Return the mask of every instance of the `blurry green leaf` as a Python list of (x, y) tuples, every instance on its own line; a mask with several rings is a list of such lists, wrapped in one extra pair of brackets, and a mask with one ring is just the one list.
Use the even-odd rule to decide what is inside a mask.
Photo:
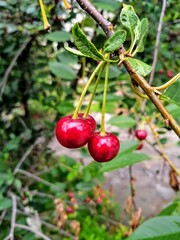
[(180, 107), (174, 104), (170, 104), (166, 106), (167, 109), (171, 114), (174, 118), (180, 118)]
[(77, 64), (78, 60), (77, 56), (70, 53), (71, 52), (64, 51), (58, 54), (57, 55), (57, 56), (59, 60), (60, 61), (65, 64), (70, 65), (72, 65)]
[(144, 41), (148, 33), (148, 20), (147, 18), (143, 18), (140, 23), (140, 30), (141, 28), (140, 33), (140, 37), (137, 39), (139, 39), (136, 50), (138, 52), (143, 52), (144, 50)]
[(179, 202), (178, 201), (176, 202), (177, 201), (174, 202), (165, 208), (160, 212), (158, 216), (169, 216), (173, 214), (176, 210), (177, 209), (179, 208)]
[(20, 137), (14, 137), (14, 138), (7, 142), (4, 148), (4, 151), (8, 151), (7, 152), (15, 150), (19, 147), (20, 139)]
[(130, 33), (133, 34), (133, 32), (139, 19), (138, 18), (135, 12), (133, 7), (130, 5), (123, 4), (123, 8), (120, 15), (120, 19), (122, 24), (128, 29), (129, 29)]
[(108, 122), (108, 123), (112, 125), (117, 126), (120, 128), (130, 128), (136, 125), (136, 122), (133, 118), (129, 117), (119, 116), (115, 116), (111, 118)]
[(46, 39), (51, 40), (49, 41), (59, 42), (63, 42), (67, 41), (71, 39), (71, 34), (67, 32), (63, 31), (57, 31), (55, 32), (49, 33), (45, 35)]
[(61, 102), (56, 106), (56, 110), (60, 113), (62, 114), (66, 114), (72, 111), (73, 111), (74, 107), (73, 102), (69, 101), (65, 101)]
[(97, 7), (98, 8), (102, 9), (103, 10), (111, 11), (115, 11), (115, 9), (119, 7), (119, 5), (117, 1), (113, 0), (109, 1), (110, 0), (95, 0), (94, 2), (93, 0), (93, 5)]
[(4, 197), (0, 197), (0, 211), (2, 211), (2, 210), (10, 208), (12, 204), (12, 201), (8, 198)]
[(80, 28), (77, 22), (73, 27), (72, 29), (72, 33), (76, 46), (81, 53), (95, 60), (99, 61), (104, 60), (104, 58), (102, 54), (98, 51), (94, 44), (90, 41), (89, 41), (87, 37)]
[(100, 172), (108, 172), (116, 169), (123, 168), (127, 166), (130, 166), (135, 164), (136, 163), (141, 162), (145, 160), (148, 160), (149, 158), (150, 157), (145, 154), (139, 153), (134, 152), (128, 153), (127, 152), (123, 154), (121, 152), (121, 148), (120, 151), (118, 155), (111, 161), (103, 164), (103, 166), (100, 170)]
[(0, 7), (4, 7), (8, 6), (8, 3), (5, 1), (0, 1)]
[[(107, 102), (114, 102), (115, 100), (115, 102), (119, 100), (119, 96), (117, 96), (111, 93), (108, 93), (106, 99)], [(98, 101), (102, 101), (103, 97), (103, 94), (98, 94), (100, 95), (96, 95), (94, 99), (94, 100)]]
[(179, 80), (174, 83), (168, 88), (167, 89), (161, 97), (162, 99), (175, 104), (179, 106), (180, 106), (180, 80)]
[(121, 141), (120, 149), (120, 153), (122, 154), (129, 153), (136, 149), (139, 144), (139, 141), (129, 140), (127, 141)]
[(171, 240), (169, 239), (175, 240), (179, 240), (180, 238), (180, 217), (178, 216), (166, 216), (162, 217), (157, 217), (150, 219), (146, 221), (135, 230), (135, 232), (126, 240)]
[(19, 191), (20, 191), (22, 186), (22, 182), (18, 179), (15, 179), (13, 184), (15, 188)]
[(72, 80), (76, 78), (76, 73), (71, 67), (66, 64), (65, 64), (58, 62), (49, 62), (49, 67), (53, 74), (57, 76), (58, 77), (59, 77), (63, 80)]
[[(121, 72), (117, 66), (110, 66), (109, 71), (109, 79), (111, 79), (119, 77)], [(105, 76), (105, 68), (102, 75), (103, 79)]]
[(95, 184), (91, 181), (89, 182), (81, 182), (76, 184), (76, 186), (77, 190), (88, 191), (92, 190), (92, 188), (94, 185)]
[(123, 44), (126, 39), (126, 31), (122, 30), (118, 30), (120, 31), (115, 32), (107, 41), (104, 46), (104, 51), (107, 52), (112, 52), (114, 51)]
[(139, 74), (143, 76), (145, 76), (149, 74), (151, 72), (152, 68), (151, 66), (137, 59), (131, 58), (129, 57), (127, 58), (128, 60), (131, 64), (135, 71)]

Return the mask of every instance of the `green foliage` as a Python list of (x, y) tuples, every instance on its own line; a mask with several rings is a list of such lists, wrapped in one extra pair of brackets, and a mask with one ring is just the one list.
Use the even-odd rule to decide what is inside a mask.
[(178, 240), (180, 237), (180, 227), (179, 229), (180, 221), (180, 217), (176, 216), (173, 216), (169, 217), (165, 216), (163, 217), (158, 217), (148, 220), (141, 225), (128, 239), (129, 240), (140, 240), (138, 239), (147, 240), (151, 240), (155, 239), (160, 240), (170, 240), (168, 239)]
[[(118, 207), (121, 203), (115, 204), (107, 189), (103, 189), (106, 196), (99, 205), (96, 201), (97, 197), (94, 191), (99, 185), (103, 188), (104, 178), (102, 173), (138, 163), (149, 158), (146, 154), (139, 153), (135, 151), (140, 142), (134, 141), (121, 141), (120, 153), (112, 162), (102, 165), (92, 162), (84, 166), (87, 159), (87, 149), (79, 151), (84, 162), (79, 164), (79, 159), (70, 152), (71, 158), (60, 153), (60, 157), (54, 156), (49, 144), (53, 138), (55, 125), (60, 117), (72, 113), (86, 80), (93, 71), (97, 64), (95, 61), (107, 61), (99, 49), (103, 49), (106, 52), (113, 52), (123, 43), (126, 49), (130, 46), (132, 55), (140, 51), (139, 60), (132, 58), (128, 58), (134, 69), (140, 74), (145, 76), (150, 73), (151, 67), (145, 63), (151, 63), (153, 59), (154, 44), (158, 22), (161, 10), (161, 2), (137, 1), (131, 1), (132, 6), (124, 5), (117, 1), (105, 0), (91, 1), (98, 9), (106, 12), (108, 19), (115, 26), (115, 33), (108, 41), (105, 35), (90, 17), (83, 13), (83, 20), (79, 19), (79, 25), (75, 24), (71, 35), (69, 25), (77, 21), (76, 17), (83, 12), (75, 3), (72, 12), (65, 12), (61, 3), (55, 5), (53, 1), (46, 1), (46, 11), (52, 28), (50, 33), (43, 31), (38, 1), (23, 1), (5, 0), (0, 2), (0, 54), (0, 87), (5, 86), (0, 103), (0, 206), (1, 216), (6, 213), (0, 225), (0, 239), (5, 239), (10, 231), (12, 212), (12, 200), (9, 194), (13, 192), (16, 196), (18, 209), (16, 219), (18, 223), (26, 225), (30, 218), (32, 223), (40, 217), (41, 229), (45, 235), (52, 239), (71, 239), (64, 236), (63, 232), (70, 233), (69, 223), (73, 220), (79, 221), (81, 225), (80, 239), (125, 239), (125, 233), (129, 231), (129, 218), (125, 219), (128, 225), (123, 232), (119, 227), (111, 226), (109, 219), (120, 223)], [(131, 88), (129, 78), (122, 67), (118, 67), (117, 62), (110, 65), (109, 85), (107, 97), (107, 112), (114, 114), (108, 123), (119, 128), (116, 133), (123, 131), (131, 131), (134, 135), (134, 130), (144, 118), (143, 114), (139, 116), (138, 121), (135, 117), (141, 109), (141, 100), (137, 99)], [(180, 9), (180, 2), (169, 1), (167, 10), (163, 22), (163, 29), (161, 33), (161, 41), (155, 75), (154, 85), (160, 85), (168, 81), (167, 70), (173, 69), (173, 72), (178, 72), (180, 67), (179, 24), (178, 20), (180, 16), (176, 9)], [(170, 216), (165, 218), (156, 218), (142, 224), (143, 237), (151, 230), (151, 235), (146, 239), (176, 239), (179, 234), (178, 225), (174, 222), (179, 222), (179, 218), (175, 220), (170, 215), (179, 215), (179, 201), (173, 203), (161, 212), (159, 216)], [(54, 199), (61, 198), (66, 206), (74, 206), (66, 194), (73, 190), (78, 207), (73, 214), (69, 214), (67, 224), (61, 231), (56, 227)], [(179, 94), (179, 81), (173, 85), (163, 94), (170, 103), (167, 108), (174, 117), (180, 122)], [(146, 106), (146, 114), (159, 128), (160, 138), (165, 129), (162, 120), (149, 102)], [(100, 113), (102, 102), (102, 95), (105, 75), (103, 72), (91, 110)], [(36, 235), (21, 229), (15, 229), (15, 239), (37, 239)], [(28, 38), (28, 43), (9, 71), (9, 66)], [(82, 110), (83, 111), (94, 86), (92, 85), (88, 91)], [(24, 159), (19, 172), (14, 173), (14, 169), (22, 159)], [(87, 196), (93, 200), (89, 205), (84, 202)], [(139, 233), (135, 232), (130, 239), (135, 239)], [(53, 227), (48, 228), (43, 222), (50, 223)], [(119, 61), (111, 53), (112, 61)], [(164, 69), (165, 74), (159, 74), (159, 69)], [(38, 139), (38, 144), (32, 148), (33, 143)], [(128, 34), (122, 29), (122, 25), (126, 28)], [(148, 17), (140, 20), (137, 16)], [(141, 225), (136, 231), (141, 233)], [(108, 217), (102, 220), (99, 216)], [(60, 21), (61, 15), (65, 21)], [(161, 142), (166, 141), (162, 136)], [(151, 144), (156, 146), (155, 141)], [(148, 24), (150, 31), (148, 35)], [(121, 8), (120, 21), (119, 15)], [(130, 42), (129, 32), (131, 36)]]
[(149, 74), (151, 72), (152, 68), (151, 66), (137, 59), (132, 58), (128, 58), (128, 60), (131, 64), (135, 71), (139, 74), (143, 76), (145, 76)]
[(76, 46), (81, 53), (85, 55), (85, 56), (93, 59), (99, 61), (104, 59), (103, 55), (98, 51), (94, 44), (87, 39), (87, 37), (80, 28), (78, 24), (77, 23), (73, 26), (72, 31), (72, 33)]
[(133, 7), (129, 5), (123, 4), (123, 8), (120, 15), (120, 19), (122, 24), (130, 31), (131, 35), (135, 34), (134, 33), (134, 30), (138, 22), (138, 17), (135, 12)]
[(136, 125), (136, 121), (131, 117), (119, 116), (116, 116), (112, 117), (109, 121), (110, 124), (116, 126), (120, 128), (130, 128), (135, 126)]
[(64, 42), (70, 40), (71, 36), (71, 34), (64, 31), (57, 31), (50, 33), (46, 34), (46, 38), (51, 41), (54, 42)]
[(63, 80), (71, 80), (75, 79), (76, 75), (76, 72), (69, 66), (63, 63), (57, 62), (49, 62), (49, 67), (53, 74), (55, 74), (55, 76), (59, 77)]
[(104, 46), (104, 51), (107, 52), (111, 52), (115, 51), (118, 47), (122, 45), (126, 39), (126, 31), (120, 30), (118, 31), (116, 31), (107, 41)]
[(180, 96), (179, 92), (180, 86), (180, 80), (178, 80), (169, 87), (166, 89), (161, 98), (166, 101), (172, 103), (176, 104), (176, 105), (180, 106)]

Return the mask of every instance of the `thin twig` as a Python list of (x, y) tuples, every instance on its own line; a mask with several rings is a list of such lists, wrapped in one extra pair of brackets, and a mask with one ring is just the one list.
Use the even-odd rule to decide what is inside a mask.
[[(75, 239), (77, 238), (73, 235), (69, 233), (62, 229), (60, 229), (56, 226), (45, 221), (41, 218), (40, 219), (40, 220), (42, 224), (42, 225), (47, 226), (45, 227), (52, 229), (50, 230), (55, 230), (57, 231), (62, 235), (66, 237), (69, 237), (73, 239)], [(24, 215), (26, 216), (33, 217), (33, 215), (31, 214), (25, 213), (24, 211), (18, 210), (17, 209), (18, 214)]]
[(1, 225), (3, 221), (7, 211), (5, 210), (3, 211), (2, 212), (0, 218), (0, 225)]
[(9, 66), (6, 70), (3, 78), (0, 84), (0, 100), (1, 100), (6, 84), (8, 80), (8, 78), (17, 60), (24, 50), (28, 44), (31, 40), (31, 38), (28, 38), (27, 40), (23, 42), (23, 43), (19, 49), (14, 56)]
[(134, 210), (137, 211), (137, 205), (136, 207), (135, 198), (134, 200), (135, 196), (135, 194), (134, 183), (133, 185), (134, 179), (132, 173), (132, 166), (129, 166), (129, 175), (130, 189), (131, 193), (132, 203), (134, 207)]
[(62, 229), (60, 229), (54, 225), (51, 224), (42, 220), (41, 219), (41, 223), (45, 226), (51, 229), (53, 229), (57, 231), (62, 235), (66, 237), (71, 237), (69, 238), (78, 239), (76, 237), (71, 234), (67, 232)]
[(14, 240), (14, 233), (16, 220), (17, 206), (16, 196), (11, 192), (9, 194), (10, 198), (11, 196), (12, 202), (12, 208), (11, 223), (11, 227), (9, 235), (3, 240)]
[(33, 174), (24, 170), (20, 169), (19, 168), (18, 173), (19, 173), (28, 177), (47, 186), (49, 186), (51, 188), (57, 189), (58, 191), (62, 191), (62, 189), (61, 189), (54, 184), (51, 183)]
[(15, 226), (17, 228), (23, 229), (31, 232), (35, 234), (36, 236), (40, 237), (45, 240), (51, 240), (51, 239), (42, 233), (35, 229), (25, 225), (19, 224), (16, 223)]
[(34, 148), (39, 142), (38, 139), (34, 142), (35, 143), (31, 145), (24, 154), (19, 161), (16, 166), (13, 172), (14, 175), (16, 175), (16, 174), (20, 168), (23, 163), (29, 155)]
[(156, 39), (155, 47), (154, 51), (153, 60), (152, 66), (152, 70), (150, 75), (149, 84), (152, 85), (154, 78), (155, 72), (157, 61), (159, 49), (160, 42), (160, 38), (162, 29), (163, 22), (163, 18), (165, 14), (166, 6), (166, 0), (163, 0), (161, 12), (158, 26), (157, 30)]
[[(167, 110), (160, 100), (156, 94), (154, 90), (141, 75), (137, 74), (128, 60), (124, 60), (123, 63), (124, 66), (128, 72), (131, 78), (132, 79), (138, 84), (147, 95), (151, 101), (153, 103), (164, 119), (169, 121), (169, 124), (177, 135), (179, 138), (180, 136), (180, 127), (179, 125), (172, 116)], [(94, 8), (91, 3), (87, 0), (77, 0), (77, 1), (82, 8), (100, 25), (108, 37), (112, 35), (113, 34), (113, 30), (112, 26), (109, 22), (107, 26), (107, 20), (99, 13), (97, 9)], [(119, 54), (124, 54), (126, 51), (122, 45), (118, 50)], [(99, 16), (99, 19), (97, 19), (97, 16)]]
[(156, 130), (154, 125), (150, 122), (147, 123), (149, 124), (151, 131), (152, 129), (152, 132), (154, 136), (154, 138), (159, 147), (159, 150), (155, 148), (153, 148), (157, 151), (155, 152), (159, 152), (159, 153), (166, 162), (168, 162), (169, 166), (174, 170), (174, 173), (175, 171), (177, 175), (180, 176), (180, 170), (177, 169), (177, 168), (171, 160), (164, 150), (163, 146), (160, 141), (159, 138), (159, 136)]

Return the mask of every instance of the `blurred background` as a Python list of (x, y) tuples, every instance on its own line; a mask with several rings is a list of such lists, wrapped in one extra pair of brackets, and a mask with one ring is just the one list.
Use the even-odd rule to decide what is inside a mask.
[[(67, 44), (75, 48), (71, 32), (72, 27), (76, 21), (99, 50), (106, 40), (106, 36), (94, 20), (79, 7), (76, 1), (72, 1), (72, 10), (64, 10), (63, 1), (44, 1), (47, 16), (52, 28), (48, 31), (44, 30), (41, 13), (38, 1), (20, 0), (0, 0), (0, 157), (0, 239), (5, 239), (10, 232), (12, 216), (16, 217), (15, 239), (78, 239), (98, 240), (103, 239), (125, 239), (131, 228), (130, 220), (132, 211), (136, 212), (141, 207), (143, 219), (157, 215), (166, 205), (175, 200), (177, 204), (179, 186), (177, 177), (168, 166), (162, 156), (164, 151), (175, 164), (180, 167), (179, 161), (180, 155), (179, 139), (164, 123), (160, 115), (149, 100), (144, 104), (143, 100), (135, 95), (131, 87), (129, 76), (124, 68), (111, 63), (107, 99), (106, 129), (116, 134), (122, 142), (122, 151), (125, 155), (123, 163), (112, 169), (102, 169), (102, 165), (92, 160), (85, 147), (77, 150), (68, 150), (59, 145), (54, 135), (54, 131), (57, 121), (64, 115), (72, 114), (84, 86), (88, 78), (98, 63), (93, 60), (75, 56), (65, 50), (63, 45)], [(153, 85), (158, 86), (166, 82), (180, 71), (180, 1), (168, 0), (166, 4), (166, 10), (163, 20), (157, 61), (154, 78)], [(149, 31), (145, 45), (145, 51), (135, 56), (152, 66), (157, 31), (162, 5), (162, 1), (123, 1), (123, 3), (132, 5), (140, 19), (147, 17), (149, 21)], [(109, 0), (103, 1), (90, 1), (118, 30), (121, 26), (119, 16), (122, 6), (122, 1)], [(91, 108), (91, 112), (100, 127), (104, 74)], [(148, 133), (147, 141), (144, 140), (142, 150), (135, 151), (140, 143), (134, 136), (134, 131), (142, 124)], [(172, 103), (165, 102), (166, 107), (180, 124), (180, 107)], [(86, 96), (83, 106), (82, 112), (85, 108), (93, 88), (91, 86)], [(133, 163), (142, 162), (131, 167), (128, 159), (134, 159)], [(130, 41), (130, 35), (124, 47), (128, 48)], [(178, 212), (178, 205), (173, 202), (176, 206), (172, 212)], [(157, 132), (160, 146), (154, 136)], [(12, 209), (16, 210), (13, 216)]]

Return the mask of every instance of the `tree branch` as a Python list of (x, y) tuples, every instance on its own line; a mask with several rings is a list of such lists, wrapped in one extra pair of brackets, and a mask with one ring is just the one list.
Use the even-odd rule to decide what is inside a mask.
[(166, 6), (166, 0), (163, 0), (162, 8), (160, 17), (157, 31), (156, 40), (154, 52), (154, 54), (152, 66), (152, 70), (150, 75), (149, 84), (152, 85), (154, 78), (154, 77), (156, 66), (158, 55), (159, 48), (160, 42), (160, 38), (162, 27), (163, 22), (163, 18), (165, 14)]
[(31, 145), (24, 154), (19, 161), (16, 166), (13, 172), (14, 175), (16, 175), (16, 174), (20, 168), (23, 163), (31, 152), (35, 146), (39, 143), (38, 139), (34, 142), (35, 143)]
[(10, 192), (9, 194), (12, 200), (12, 208), (11, 223), (11, 227), (9, 235), (3, 240), (14, 240), (14, 235), (15, 225), (16, 219), (17, 205), (16, 196), (12, 193)]
[(3, 78), (0, 84), (0, 100), (1, 100), (6, 84), (8, 80), (8, 78), (17, 60), (24, 50), (28, 44), (31, 40), (31, 38), (30, 38), (24, 42), (14, 56), (9, 66), (6, 70)]
[[(161, 114), (164, 119), (169, 121), (169, 123), (172, 128), (179, 138), (180, 136), (180, 127), (172, 116), (166, 109), (154, 91), (154, 90), (147, 82), (143, 77), (136, 73), (131, 64), (126, 60), (122, 62), (132, 79), (136, 81), (138, 85), (142, 88), (152, 102)], [(101, 26), (107, 36), (110, 37), (113, 33), (113, 28), (111, 24), (98, 12), (98, 10), (94, 8), (91, 3), (87, 0), (77, 0), (78, 4)], [(118, 50), (119, 54), (126, 52), (126, 51), (122, 45)]]
[(33, 233), (37, 236), (45, 240), (51, 240), (51, 239), (42, 233), (35, 229), (25, 225), (19, 224), (15, 224), (15, 227), (18, 228), (23, 229), (29, 231)]

